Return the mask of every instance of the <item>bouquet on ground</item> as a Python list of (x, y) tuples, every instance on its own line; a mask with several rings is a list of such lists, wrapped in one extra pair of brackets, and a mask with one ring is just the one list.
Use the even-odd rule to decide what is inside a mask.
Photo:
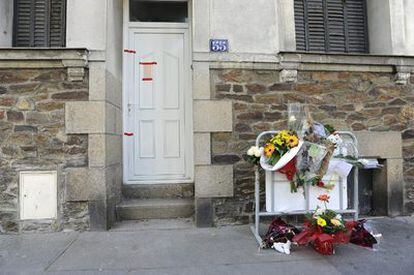
[(307, 215), (303, 231), (294, 237), (293, 241), (300, 245), (306, 245), (310, 244), (316, 251), (324, 255), (330, 255), (334, 254), (334, 249), (335, 245), (349, 243), (351, 236), (352, 230), (354, 226), (354, 222), (345, 222), (340, 214), (327, 208), (325, 204), (329, 202), (329, 196), (325, 194), (318, 197), (318, 200), (323, 201), (325, 205), (325, 209), (317, 208), (315, 212)]
[(367, 248), (374, 251), (378, 250), (379, 245), (382, 234), (377, 231), (371, 224), (370, 221), (364, 219), (360, 220), (351, 222), (353, 223), (352, 235), (351, 233), (350, 243), (363, 247)]
[(294, 236), (300, 232), (295, 226), (289, 224), (284, 221), (279, 217), (272, 222), (269, 226), (268, 230), (262, 241), (261, 248), (272, 248), (281, 253), (290, 254), (291, 243)]
[(302, 231), (294, 226), (283, 221), (280, 217), (272, 221), (264, 238), (260, 247), (266, 249), (272, 248), (281, 253), (291, 254), (291, 244), (300, 245), (310, 245), (318, 252), (324, 255), (332, 255), (335, 251), (335, 245), (351, 243), (368, 249), (374, 251), (378, 251), (380, 241), (382, 236), (369, 221), (365, 220), (351, 221), (345, 221), (340, 214), (332, 210), (326, 208), (326, 204), (329, 200), (329, 195), (322, 195), (317, 198), (325, 203), (325, 209), (318, 208), (312, 213), (308, 214)]

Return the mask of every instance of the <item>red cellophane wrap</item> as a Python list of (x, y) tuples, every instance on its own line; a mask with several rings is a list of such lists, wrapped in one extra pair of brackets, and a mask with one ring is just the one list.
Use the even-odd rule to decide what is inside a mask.
[(320, 226), (314, 226), (307, 220), (304, 225), (303, 231), (294, 237), (292, 240), (300, 245), (304, 245), (311, 244), (315, 250), (321, 254), (326, 255), (334, 255), (334, 245), (340, 244), (344, 244), (349, 243), (351, 231), (354, 226), (354, 222), (347, 222), (345, 226), (346, 226), (346, 231), (340, 231), (334, 234), (330, 234), (324, 233)]
[(281, 242), (285, 243), (289, 240), (291, 242), (294, 235), (300, 232), (299, 231), (298, 229), (292, 225), (288, 224), (280, 218), (276, 218), (278, 219), (273, 220), (269, 227), (269, 228), (266, 234), (263, 239), (262, 247), (267, 248), (273, 247), (272, 246), (274, 242)]
[(365, 229), (364, 224), (367, 220), (359, 220), (353, 222), (353, 226), (352, 233), (350, 240), (351, 243), (364, 247), (373, 249), (374, 245), (378, 243), (374, 236), (369, 232)]
[(296, 173), (296, 157), (294, 157), (291, 161), (287, 163), (284, 167), (278, 170), (278, 172), (279, 172), (286, 175), (286, 176), (289, 181), (293, 181), (294, 177)]

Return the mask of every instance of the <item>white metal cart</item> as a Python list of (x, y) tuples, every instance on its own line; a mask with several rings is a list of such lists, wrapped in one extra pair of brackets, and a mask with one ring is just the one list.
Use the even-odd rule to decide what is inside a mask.
[[(260, 178), (259, 165), (257, 165), (255, 172), (255, 217), (254, 224), (250, 227), (259, 245), (263, 244), (259, 233), (260, 219), (262, 217), (276, 216), (289, 215), (303, 215), (314, 209), (310, 209), (309, 189), (309, 185), (304, 185), (305, 191), (306, 210), (302, 211), (288, 211), (274, 212), (260, 211)], [(358, 219), (358, 168), (355, 168), (353, 175), (354, 178), (353, 183), (353, 206), (351, 209), (347, 209), (347, 207), (343, 207), (343, 196), (341, 195), (339, 196), (340, 204), (340, 209), (335, 211), (342, 214), (353, 214), (355, 220)], [(354, 134), (350, 132), (346, 131), (338, 131), (339, 135), (345, 137), (350, 138), (353, 143), (356, 151), (358, 145), (357, 140)], [(259, 134), (256, 140), (256, 146), (259, 147), (261, 140), (264, 136), (277, 134), (280, 131), (266, 131)], [(343, 190), (342, 185), (344, 181), (339, 181), (339, 190)]]

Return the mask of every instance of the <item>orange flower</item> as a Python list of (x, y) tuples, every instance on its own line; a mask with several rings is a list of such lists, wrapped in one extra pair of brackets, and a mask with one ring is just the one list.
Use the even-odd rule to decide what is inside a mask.
[(323, 201), (329, 203), (330, 196), (326, 194), (323, 194), (319, 196), (318, 197), (317, 199), (321, 201)]
[(297, 146), (299, 141), (298, 139), (299, 138), (294, 135), (293, 135), (289, 137), (288, 143), (290, 148), (293, 148)]
[(275, 150), (275, 145), (270, 143), (268, 143), (264, 148), (264, 152), (266, 156), (267, 157), (271, 157), (273, 153)]

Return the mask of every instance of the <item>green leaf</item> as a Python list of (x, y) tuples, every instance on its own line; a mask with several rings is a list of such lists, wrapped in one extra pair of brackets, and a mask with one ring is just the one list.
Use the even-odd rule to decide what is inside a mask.
[(328, 124), (325, 124), (324, 126), (326, 131), (331, 134), (335, 132), (336, 130), (334, 127)]

